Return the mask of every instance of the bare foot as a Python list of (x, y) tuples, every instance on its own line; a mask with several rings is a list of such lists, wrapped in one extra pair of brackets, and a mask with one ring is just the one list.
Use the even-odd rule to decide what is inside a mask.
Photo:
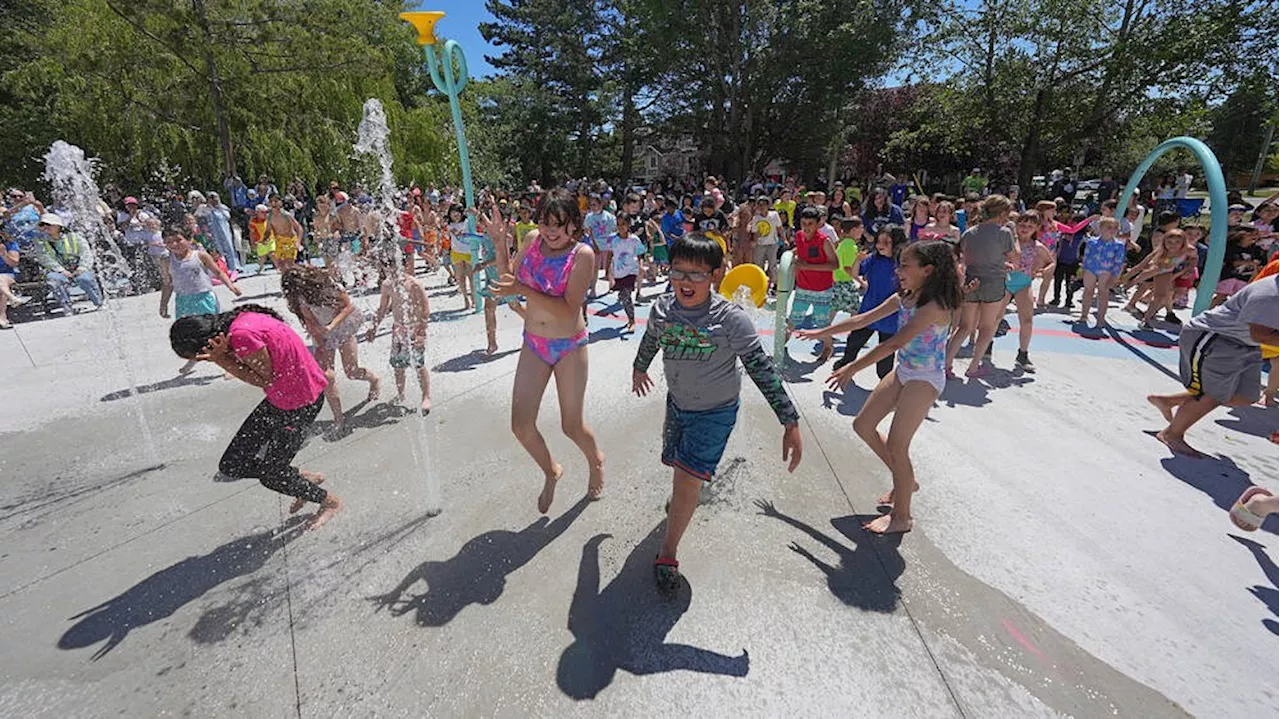
[(1146, 400), (1156, 407), (1161, 413), (1166, 422), (1172, 422), (1174, 417), (1174, 409), (1178, 404), (1171, 401), (1167, 397), (1156, 395), (1149, 395)]
[(864, 529), (872, 533), (884, 535), (888, 534), (903, 533), (909, 532), (913, 529), (914, 519), (901, 519), (895, 518), (893, 514), (887, 514), (879, 517), (863, 525)]
[(965, 373), (966, 378), (980, 378), (986, 376), (989, 372), (989, 370), (979, 362), (973, 362), (969, 367)]
[(496, 340), (490, 340), (490, 341), (485, 351), (485, 355), (492, 355), (496, 353), (498, 349), (498, 346)]
[[(325, 477), (322, 473), (300, 470), (299, 473), (304, 479), (316, 485), (320, 485), (325, 481)], [(289, 509), (289, 514), (294, 514), (301, 510), (306, 505), (306, 500), (297, 497)]]
[(335, 495), (330, 493), (323, 504), (321, 505), (321, 509), (312, 520), (308, 528), (310, 530), (314, 530), (318, 529), (328, 522), (343, 506), (341, 500)]
[(367, 398), (370, 403), (379, 399), (381, 380), (379, 376), (370, 372), (371, 378), (369, 381), (369, 392)]
[(633, 332), (635, 328), (635, 321), (629, 321), (626, 325), (624, 332)]
[[(877, 501), (878, 506), (892, 506), (894, 503), (894, 491), (890, 490), (881, 496)], [(917, 492), (921, 489), (917, 482), (914, 486), (913, 492)]]
[(1153, 435), (1176, 454), (1196, 458), (1202, 458), (1206, 456), (1186, 443), (1184, 438), (1180, 436), (1173, 436), (1166, 430), (1161, 430)]
[(603, 494), (605, 482), (604, 475), (604, 470), (605, 456), (601, 453), (596, 463), (592, 465), (589, 474), (589, 482), (587, 495), (590, 499), (595, 500), (599, 499)]
[(554, 468), (554, 473), (545, 477), (543, 490), (539, 496), (537, 504), (540, 514), (547, 514), (553, 502), (556, 484), (563, 474), (563, 469), (561, 465), (555, 463)]
[(431, 402), (430, 398), (424, 396), (421, 403), (420, 408), (422, 414), (425, 415), (429, 414), (431, 410)]

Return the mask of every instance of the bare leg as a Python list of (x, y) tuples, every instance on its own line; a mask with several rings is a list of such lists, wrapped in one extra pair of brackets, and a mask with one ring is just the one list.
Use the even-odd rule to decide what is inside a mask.
[(1046, 294), (1052, 283), (1052, 278), (1056, 263), (1051, 263), (1044, 268), (1037, 293), (1036, 307), (1043, 308), (1045, 305)]
[(588, 348), (584, 345), (563, 356), (553, 369), (561, 412), (563, 433), (580, 447), (589, 466), (588, 498), (599, 499), (604, 490), (604, 470), (605, 456), (599, 449), (593, 432), (584, 419), (585, 392), (588, 379)]
[(1087, 323), (1089, 310), (1093, 302), (1098, 280), (1097, 275), (1086, 270), (1083, 274), (1083, 282), (1082, 301), (1080, 313), (1078, 320), (1081, 323)]
[(982, 361), (987, 349), (994, 337), (997, 326), (1007, 304), (1005, 301), (979, 304), (979, 313), (978, 336), (974, 346), (974, 353), (967, 371), (966, 376), (976, 376), (980, 371)]
[(422, 394), (422, 402), (420, 408), (424, 414), (430, 411), (431, 407), (430, 392), (430, 380), (428, 368), (424, 366), (417, 369), (418, 379)]
[(358, 348), (356, 337), (351, 337), (340, 346), (340, 353), (344, 372), (349, 379), (367, 381), (369, 385), (368, 401), (376, 401), (380, 393), (380, 377), (375, 373), (359, 365)]
[(492, 355), (497, 352), (498, 347), (496, 337), (496, 327), (497, 323), (496, 316), (496, 303), (493, 299), (485, 298), (483, 310), (485, 319), (486, 331), (488, 343), (486, 351), (486, 355)]
[(703, 481), (678, 468), (673, 473), (672, 499), (668, 509), (666, 532), (662, 546), (658, 557), (675, 559), (680, 541), (690, 522), (698, 504)]
[(167, 257), (152, 257), (160, 273), (161, 279), (160, 315), (164, 318), (170, 318), (168, 307), (173, 291), (171, 272), (169, 262)]
[(341, 501), (335, 493), (329, 492), (320, 510), (311, 521), (307, 530), (314, 530), (318, 529), (328, 522), (343, 506)]
[(1203, 457), (1204, 455), (1190, 446), (1185, 440), (1185, 432), (1196, 423), (1219, 406), (1220, 402), (1207, 396), (1193, 397), (1188, 396), (1176, 406), (1173, 417), (1168, 426), (1156, 433), (1156, 437), (1176, 453), (1192, 457)]
[(946, 352), (946, 367), (949, 374), (955, 357), (965, 340), (976, 327), (978, 323), (980, 304), (975, 302), (965, 302), (962, 306), (959, 326), (949, 339)]
[(1100, 288), (1098, 292), (1098, 303), (1096, 314), (1097, 325), (1099, 328), (1108, 326), (1106, 316), (1109, 305), (1111, 291), (1114, 284), (1114, 279), (1112, 275), (1104, 272), (1100, 277)]
[(332, 432), (336, 434), (342, 430), (344, 419), (340, 393), (336, 380), (336, 373), (334, 372), (335, 354), (334, 350), (317, 346), (315, 350), (316, 361), (324, 372), (328, 381), (324, 391), (327, 402), (333, 414), (333, 423)]
[(911, 495), (917, 486), (909, 454), (910, 443), (938, 394), (934, 387), (925, 382), (913, 381), (903, 386), (899, 394), (886, 446), (892, 462), (890, 468), (893, 476), (894, 490), (894, 505), (890, 514), (876, 519), (864, 525), (867, 530), (879, 534), (906, 532), (912, 530), (913, 522), (910, 510)]
[(528, 346), (523, 346), (520, 352), (513, 388), (511, 411), (511, 427), (513, 433), (544, 474), (544, 488), (538, 499), (539, 512), (545, 514), (549, 509), (554, 497), (555, 484), (562, 473), (561, 465), (553, 461), (544, 439), (537, 427), (537, 417), (547, 384), (552, 374), (552, 368), (540, 360)]
[[(319, 485), (325, 481), (325, 477), (322, 473), (299, 470), (299, 474), (306, 480), (314, 484)], [(289, 514), (294, 514), (301, 510), (305, 505), (307, 500), (300, 498), (296, 498), (289, 509)]]
[(397, 404), (403, 403), (405, 398), (406, 373), (404, 368), (398, 367), (393, 369), (397, 393), (395, 400)]
[[(1027, 352), (1033, 333), (1034, 311), (1029, 288), (1025, 288), (1013, 296), (1019, 320), (1019, 348), (1021, 352)], [(1049, 283), (1042, 283), (1043, 289)]]
[(861, 437), (886, 466), (892, 470), (892, 458), (884, 438), (878, 430), (878, 425), (894, 408), (903, 385), (897, 382), (896, 369), (884, 377), (870, 394), (853, 422), (854, 433)]

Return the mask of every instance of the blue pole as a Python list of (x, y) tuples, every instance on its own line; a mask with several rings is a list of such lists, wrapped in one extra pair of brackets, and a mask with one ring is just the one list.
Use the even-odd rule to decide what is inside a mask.
[[(459, 44), (452, 39), (444, 43), (441, 53), (442, 57), (438, 60), (433, 45), (425, 45), (428, 69), (435, 87), (449, 99), (459, 156), (466, 207), (472, 210), (476, 207), (465, 131), (460, 108), (459, 94), (468, 82), (469, 75), (465, 56)], [(482, 310), (479, 288), (473, 276), (472, 287), (475, 312), (479, 314)], [(474, 216), (467, 214), (468, 232), (476, 234), (476, 221)]]
[(1208, 308), (1218, 282), (1225, 255), (1227, 227), (1227, 196), (1225, 183), (1220, 164), (1213, 152), (1199, 139), (1183, 136), (1167, 140), (1156, 147), (1131, 175), (1120, 197), (1119, 208), (1122, 213), (1126, 210), (1136, 188), (1141, 179), (1159, 157), (1176, 148), (1186, 148), (1195, 155), (1204, 172), (1209, 192), (1211, 220), (1209, 236), (1209, 250), (1204, 273), (1200, 279), (1192, 312), (1194, 316)]

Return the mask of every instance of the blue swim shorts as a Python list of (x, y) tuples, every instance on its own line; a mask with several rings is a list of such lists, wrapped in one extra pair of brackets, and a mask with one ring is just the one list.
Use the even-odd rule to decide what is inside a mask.
[(739, 405), (738, 401), (708, 410), (700, 411), (685, 411), (678, 408), (668, 394), (663, 434), (662, 464), (686, 471), (691, 475), (705, 481), (711, 480), (722, 457), (731, 433), (735, 425)]

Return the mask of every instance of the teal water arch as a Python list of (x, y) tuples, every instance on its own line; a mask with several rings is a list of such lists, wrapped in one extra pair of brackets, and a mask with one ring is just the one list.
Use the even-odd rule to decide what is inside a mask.
[(1157, 159), (1169, 151), (1180, 148), (1190, 150), (1196, 157), (1204, 173), (1209, 194), (1210, 210), (1209, 250), (1204, 272), (1200, 279), (1192, 312), (1194, 316), (1208, 308), (1218, 282), (1225, 255), (1227, 227), (1227, 193), (1221, 166), (1213, 152), (1202, 141), (1190, 137), (1182, 136), (1169, 139), (1157, 146), (1132, 173), (1120, 196), (1119, 212), (1123, 213), (1139, 182)]

